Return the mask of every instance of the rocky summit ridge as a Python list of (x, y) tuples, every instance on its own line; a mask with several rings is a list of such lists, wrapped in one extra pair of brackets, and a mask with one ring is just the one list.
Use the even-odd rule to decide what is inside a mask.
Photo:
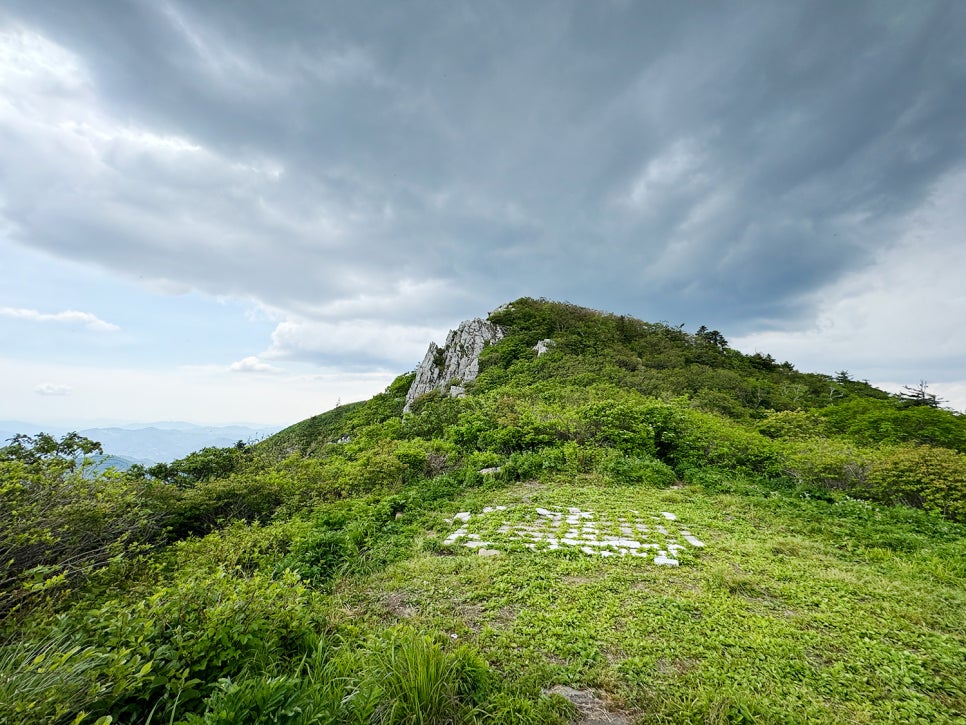
[(479, 372), (479, 355), (485, 347), (502, 339), (505, 334), (503, 328), (485, 319), (477, 318), (464, 321), (454, 330), (450, 331), (443, 346), (430, 342), (427, 352), (417, 369), (415, 378), (407, 394), (404, 412), (408, 412), (416, 398), (436, 390), (448, 391), (451, 396), (460, 397), (465, 394), (465, 384), (475, 379)]

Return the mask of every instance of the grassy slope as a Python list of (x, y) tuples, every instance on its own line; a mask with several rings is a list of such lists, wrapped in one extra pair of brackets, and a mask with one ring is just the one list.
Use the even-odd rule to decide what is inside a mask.
[[(641, 722), (963, 722), (966, 712), (966, 525), (902, 506), (891, 508), (849, 498), (842, 491), (898, 460), (906, 479), (920, 482), (938, 472), (963, 473), (966, 419), (933, 409), (906, 409), (865, 383), (796, 371), (765, 356), (744, 356), (716, 340), (665, 327), (530, 299), (501, 314), (511, 333), (484, 353), (482, 374), (464, 401), (429, 395), (404, 419), (400, 413), (412, 375), (400, 376), (384, 393), (299, 423), (248, 450), (209, 451), (181, 464), (177, 487), (142, 476), (104, 479), (177, 533), (146, 555), (136, 546), (89, 576), (51, 585), (49, 598), (5, 623), (4, 633), (22, 645), (0, 650), (0, 722), (73, 722), (81, 707), (91, 708), (83, 724), (108, 711), (125, 723), (155, 711), (157, 722), (304, 722), (359, 721), (422, 722), (404, 713), (389, 718), (380, 707), (408, 698), (424, 668), (387, 690), (398, 644), (431, 659), (470, 662), (477, 652), (496, 675), (440, 676), (439, 683), (480, 684), (480, 694), (436, 699), (461, 722), (559, 723), (563, 709), (540, 693), (556, 684), (595, 689), (610, 706)], [(458, 511), (478, 511), (507, 505), (506, 518), (522, 520), (538, 506), (560, 510), (575, 506), (613, 521), (635, 509), (644, 516), (673, 511), (707, 547), (682, 551), (680, 568), (664, 568), (639, 558), (593, 558), (573, 550), (534, 552), (512, 545), (491, 559), (445, 541)], [(47, 671), (22, 666), (44, 642), (63, 654), (60, 685), (50, 686)], [(58, 719), (25, 719), (34, 697), (23, 686), (37, 679)], [(558, 342), (554, 351), (536, 358), (530, 346), (546, 336)], [(946, 447), (920, 459), (921, 443)], [(484, 478), (477, 470), (498, 464), (502, 473)], [(502, 521), (493, 516), (482, 524), (492, 534)], [(307, 716), (311, 706), (341, 715)], [(219, 464), (203, 476), (197, 463)]]
[[(774, 722), (954, 722), (966, 712), (966, 527), (906, 509), (884, 509), (857, 501), (835, 504), (773, 495), (613, 487), (589, 480), (560, 480), (465, 496), (453, 509), (480, 511), (484, 505), (576, 506), (615, 517), (629, 510), (675, 512), (708, 546), (685, 558), (680, 568), (659, 567), (640, 559), (513, 551), (487, 559), (460, 545), (422, 553), (368, 577), (347, 580), (338, 588), (333, 607), (345, 624), (366, 627), (407, 619), (423, 630), (447, 632), (474, 643), (500, 672), (529, 692), (557, 683), (601, 689), (615, 706), (639, 716), (642, 722)], [(452, 528), (441, 513), (427, 524), (424, 536), (436, 541)]]

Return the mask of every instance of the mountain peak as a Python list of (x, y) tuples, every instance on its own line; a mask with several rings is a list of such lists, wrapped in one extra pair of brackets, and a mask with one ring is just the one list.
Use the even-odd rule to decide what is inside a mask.
[(416, 398), (436, 390), (448, 391), (452, 397), (459, 397), (465, 394), (465, 384), (475, 379), (479, 372), (479, 355), (486, 346), (502, 339), (505, 333), (502, 327), (482, 318), (464, 321), (454, 330), (450, 331), (442, 348), (431, 341), (427, 352), (416, 371), (416, 376), (407, 394), (404, 412), (408, 412)]

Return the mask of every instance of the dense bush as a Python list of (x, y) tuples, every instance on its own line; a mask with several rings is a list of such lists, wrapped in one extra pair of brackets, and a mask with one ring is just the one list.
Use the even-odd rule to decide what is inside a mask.
[(13, 444), (0, 450), (0, 612), (6, 612), (48, 593), (56, 593), (128, 551), (140, 551), (161, 540), (164, 514), (154, 511), (146, 500), (144, 486), (130, 482), (116, 471), (94, 472), (86, 454), (99, 449), (99, 445), (71, 433), (59, 441), (43, 433), (35, 437), (18, 436)]
[(898, 446), (886, 450), (873, 461), (868, 472), (867, 487), (873, 497), (889, 503), (900, 503), (937, 512), (954, 520), (966, 522), (966, 455), (946, 449), (929, 446)]

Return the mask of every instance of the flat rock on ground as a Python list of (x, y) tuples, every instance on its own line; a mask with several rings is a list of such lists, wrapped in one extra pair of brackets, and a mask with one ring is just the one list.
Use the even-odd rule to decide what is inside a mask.
[(631, 725), (632, 721), (630, 717), (625, 714), (617, 713), (608, 711), (603, 701), (587, 690), (580, 690), (562, 685), (557, 685), (545, 691), (545, 694), (557, 694), (570, 701), (581, 714), (580, 725)]

